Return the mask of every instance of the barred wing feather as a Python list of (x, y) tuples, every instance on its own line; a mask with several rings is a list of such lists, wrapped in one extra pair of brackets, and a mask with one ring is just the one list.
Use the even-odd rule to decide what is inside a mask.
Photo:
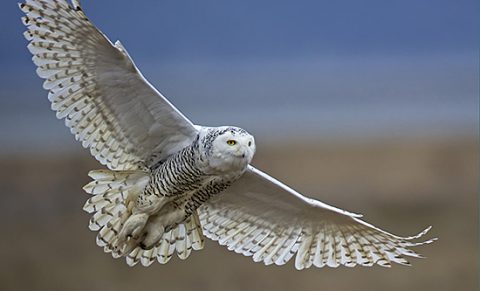
[(28, 48), (33, 55), (33, 60), (37, 67), (37, 74), (45, 80), (43, 87), (49, 91), (48, 97), (58, 118), (65, 119), (65, 123), (84, 147), (88, 147), (95, 158), (113, 170), (135, 170), (141, 162), (152, 163), (152, 158), (158, 160), (163, 158), (191, 143), (196, 133), (196, 127), (165, 98), (143, 77), (122, 45), (118, 41), (115, 45), (87, 19), (76, 0), (73, 5), (63, 0), (29, 0), (19, 6), (26, 15), (22, 19), (28, 29), (24, 34), (29, 42)]
[(424, 235), (430, 228), (413, 237), (398, 237), (373, 226), (359, 219), (360, 215), (350, 213), (315, 200), (307, 198), (273, 178), (249, 165), (248, 171), (223, 194), (216, 197), (199, 209), (200, 218), (205, 235), (236, 252), (248, 256), (252, 256), (254, 261), (269, 264), (283, 265), (295, 256), (295, 268), (300, 269), (308, 268), (313, 265), (317, 267), (329, 266), (334, 267), (341, 265), (352, 267), (357, 265), (370, 266), (377, 264), (381, 266), (390, 266), (390, 262), (409, 265), (404, 256), (421, 257), (409, 248), (433, 242), (435, 239), (419, 242), (411, 241)]

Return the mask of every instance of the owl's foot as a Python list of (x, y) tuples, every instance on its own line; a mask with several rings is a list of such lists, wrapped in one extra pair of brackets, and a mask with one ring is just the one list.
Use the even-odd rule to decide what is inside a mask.
[(119, 234), (119, 245), (124, 244), (130, 237), (134, 240), (138, 240), (141, 235), (146, 224), (149, 216), (144, 213), (136, 213), (138, 214), (133, 214), (127, 219), (122, 228)]
[(183, 209), (178, 209), (170, 212), (164, 213), (154, 216), (150, 217), (143, 231), (143, 233), (140, 239), (139, 245), (142, 249), (147, 250), (152, 248), (157, 245), (162, 238), (166, 228), (170, 227), (175, 226), (179, 223), (184, 220), (185, 213)]
[(154, 223), (148, 223), (144, 230), (145, 234), (145, 236), (141, 242), (139, 244), (142, 249), (147, 250), (153, 248), (161, 239), (164, 233), (165, 229), (163, 225), (158, 225)]

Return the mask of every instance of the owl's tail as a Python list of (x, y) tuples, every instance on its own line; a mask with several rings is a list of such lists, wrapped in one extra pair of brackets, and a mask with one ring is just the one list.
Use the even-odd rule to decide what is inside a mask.
[(93, 213), (89, 223), (90, 230), (95, 231), (99, 231), (97, 237), (97, 244), (104, 248), (105, 252), (112, 252), (113, 257), (118, 257), (122, 255), (114, 251), (120, 230), (125, 222), (131, 216), (131, 211), (139, 194), (141, 194), (149, 181), (149, 177), (147, 173), (143, 171), (123, 171), (95, 170), (89, 172), (89, 176), (94, 180), (83, 187), (86, 192), (94, 196), (87, 200), (83, 208), (87, 213)]
[(93, 231), (98, 231), (96, 241), (99, 246), (104, 248), (104, 252), (111, 253), (114, 258), (126, 256), (127, 265), (134, 266), (139, 262), (146, 267), (156, 260), (161, 263), (167, 263), (176, 249), (179, 258), (184, 259), (188, 257), (192, 249), (197, 250), (203, 248), (204, 240), (200, 222), (196, 213), (172, 230), (164, 233), (159, 243), (153, 249), (143, 250), (137, 245), (126, 253), (118, 246), (119, 234), (124, 224), (131, 214), (137, 197), (143, 192), (149, 181), (149, 173), (140, 170), (126, 171), (96, 170), (88, 172), (93, 181), (84, 186), (84, 190), (93, 196), (86, 201), (83, 209), (89, 213), (94, 213), (89, 223), (89, 228)]

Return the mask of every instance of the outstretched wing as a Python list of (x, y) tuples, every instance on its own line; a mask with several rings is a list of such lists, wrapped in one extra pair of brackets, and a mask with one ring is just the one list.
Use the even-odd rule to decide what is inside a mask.
[(430, 228), (413, 237), (398, 237), (373, 226), (359, 219), (360, 215), (350, 213), (304, 196), (275, 179), (249, 165), (248, 171), (223, 194), (216, 197), (202, 206), (199, 210), (202, 227), (206, 236), (233, 250), (246, 256), (253, 256), (254, 261), (269, 264), (283, 265), (295, 256), (295, 268), (300, 269), (308, 268), (313, 265), (317, 267), (344, 265), (350, 267), (357, 265), (371, 266), (375, 264), (390, 266), (390, 262), (409, 264), (403, 256), (421, 257), (408, 248), (433, 242), (435, 239), (417, 243), (411, 241), (424, 235)]
[(118, 41), (115, 45), (87, 19), (76, 0), (72, 6), (64, 0), (28, 0), (19, 6), (26, 15), (22, 19), (28, 30), (23, 34), (30, 41), (28, 48), (33, 55), (33, 62), (38, 66), (37, 72), (40, 77), (45, 79), (44, 88), (49, 90), (48, 97), (59, 119), (65, 119), (65, 123), (84, 147), (89, 147), (92, 155), (103, 164), (114, 170), (136, 169), (140, 163), (151, 163), (153, 159), (160, 160), (191, 143), (197, 131), (193, 124), (184, 116), (143, 77), (122, 45)]

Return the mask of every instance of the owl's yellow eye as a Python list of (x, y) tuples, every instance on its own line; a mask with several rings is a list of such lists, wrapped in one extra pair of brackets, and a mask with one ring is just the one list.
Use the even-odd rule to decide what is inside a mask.
[(228, 140), (227, 143), (228, 145), (232, 146), (236, 144), (237, 142), (234, 140)]

